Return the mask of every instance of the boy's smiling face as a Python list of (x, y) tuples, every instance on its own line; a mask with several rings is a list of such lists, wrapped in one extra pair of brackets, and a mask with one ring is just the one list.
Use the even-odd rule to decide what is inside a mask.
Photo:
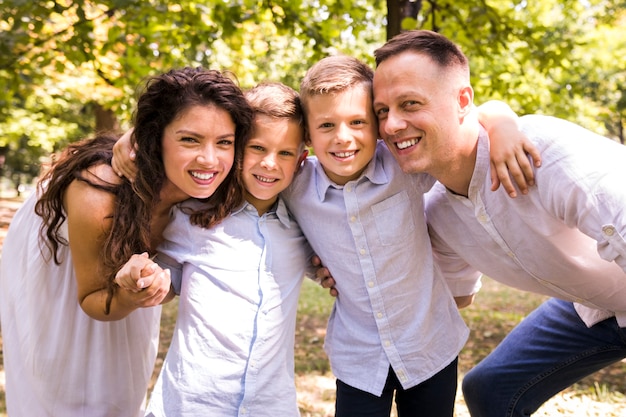
[(341, 92), (311, 96), (307, 102), (307, 125), (312, 147), (325, 172), (332, 181), (340, 185), (344, 184), (359, 177), (374, 156), (377, 139), (377, 122), (373, 112), (370, 92), (365, 87), (357, 86)]
[(303, 157), (304, 148), (303, 133), (303, 128), (295, 121), (282, 118), (274, 118), (264, 115), (256, 115), (254, 122), (253, 134), (245, 146), (244, 150), (242, 175), (247, 201), (254, 205), (259, 214), (263, 214), (276, 202), (279, 193), (289, 186)]

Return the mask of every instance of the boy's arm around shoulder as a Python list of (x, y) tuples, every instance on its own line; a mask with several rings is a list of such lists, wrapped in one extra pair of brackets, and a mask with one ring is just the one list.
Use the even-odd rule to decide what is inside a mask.
[(533, 165), (529, 160), (529, 156), (538, 168), (541, 164), (541, 156), (535, 145), (519, 130), (517, 114), (504, 102), (491, 100), (478, 107), (478, 117), (480, 122), (485, 128), (488, 133), (490, 144), (490, 154), (492, 191), (496, 191), (501, 183), (509, 195), (513, 198), (518, 196), (512, 181), (516, 183), (522, 194), (528, 194), (528, 187), (534, 185), (534, 176)]

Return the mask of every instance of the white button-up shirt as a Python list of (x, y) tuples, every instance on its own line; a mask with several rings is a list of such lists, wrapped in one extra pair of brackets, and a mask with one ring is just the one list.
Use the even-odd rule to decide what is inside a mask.
[(384, 144), (379, 141), (375, 156), (359, 178), (342, 186), (331, 182), (315, 158), (309, 158), (283, 196), (314, 250), (334, 277), (339, 294), (329, 320), (325, 346), (334, 375), (348, 385), (376, 395), (381, 395), (391, 365), (404, 388), (412, 387), (431, 377), (453, 361), (466, 341), (468, 332), (444, 280), (434, 267), (424, 214), (423, 195), (435, 182), (431, 176), (404, 174)]
[(580, 316), (589, 326), (615, 314), (621, 326), (626, 325), (626, 147), (566, 121), (550, 117), (533, 115), (520, 118), (521, 129), (541, 152), (542, 166), (535, 170), (536, 186), (530, 188), (529, 194), (512, 199), (501, 189), (491, 193), (488, 139), (484, 131), (480, 134), (476, 163), (467, 198), (451, 193), (438, 183), (427, 196), (427, 215), (437, 260), (454, 294), (461, 297), (476, 291), (480, 271), (492, 278), (510, 286), (575, 302)]
[(182, 279), (179, 283), (173, 276), (173, 283), (180, 291), (178, 315), (172, 341), (147, 410), (156, 416), (260, 416), (264, 417), (299, 416), (294, 378), (294, 347), (296, 314), (301, 283), (312, 253), (298, 225), (290, 218), (283, 202), (279, 200), (276, 210), (259, 217), (255, 208), (247, 203), (213, 228), (205, 229), (190, 224), (189, 216), (177, 208), (164, 233), (165, 240), (158, 251), (182, 265)]

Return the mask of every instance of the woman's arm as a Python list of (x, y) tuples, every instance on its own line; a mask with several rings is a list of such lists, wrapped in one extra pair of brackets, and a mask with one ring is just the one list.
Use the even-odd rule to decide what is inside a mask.
[[(78, 301), (85, 312), (92, 318), (105, 321), (118, 320), (125, 317), (137, 308), (158, 305), (169, 291), (169, 279), (155, 280), (146, 288), (137, 293), (120, 288), (115, 292), (110, 305), (110, 312), (106, 315), (106, 306), (108, 294), (108, 278), (104, 273), (104, 267), (101, 260), (101, 253), (112, 222), (111, 216), (115, 202), (115, 195), (96, 188), (82, 181), (75, 180), (68, 188), (64, 197), (64, 205), (67, 215), (69, 245), (77, 281)], [(95, 168), (94, 175), (107, 181), (114, 182), (119, 180), (110, 167), (102, 165)]]

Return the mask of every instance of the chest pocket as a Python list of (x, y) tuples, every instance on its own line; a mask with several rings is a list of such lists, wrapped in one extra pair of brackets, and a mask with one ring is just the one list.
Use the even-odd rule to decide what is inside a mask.
[(402, 244), (406, 238), (413, 238), (412, 235), (415, 230), (415, 227), (410, 200), (405, 190), (383, 201), (376, 204), (371, 207), (380, 241), (383, 246), (388, 246), (396, 244)]

